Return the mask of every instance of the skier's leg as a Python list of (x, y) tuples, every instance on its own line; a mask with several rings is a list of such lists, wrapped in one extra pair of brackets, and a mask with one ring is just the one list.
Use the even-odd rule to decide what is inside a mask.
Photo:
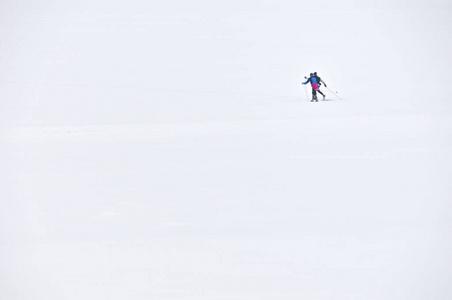
[(313, 100), (312, 98), (313, 102), (315, 100), (317, 100), (316, 90), (313, 88), (312, 90)]

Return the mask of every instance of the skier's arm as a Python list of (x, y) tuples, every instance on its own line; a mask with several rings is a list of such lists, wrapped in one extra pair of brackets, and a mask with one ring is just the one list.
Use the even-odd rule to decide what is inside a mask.
[(326, 87), (327, 87), (326, 83), (321, 79), (320, 78), (320, 82), (324, 84), (325, 86)]
[(303, 84), (307, 84), (310, 80), (310, 78), (308, 78), (306, 82), (302, 83)]

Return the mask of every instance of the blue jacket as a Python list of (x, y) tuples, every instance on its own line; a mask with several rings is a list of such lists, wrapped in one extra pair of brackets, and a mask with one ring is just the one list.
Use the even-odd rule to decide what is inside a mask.
[(303, 84), (307, 84), (308, 82), (312, 83), (310, 84), (317, 83), (317, 81), (315, 77), (312, 77), (308, 78), (306, 82), (302, 83)]

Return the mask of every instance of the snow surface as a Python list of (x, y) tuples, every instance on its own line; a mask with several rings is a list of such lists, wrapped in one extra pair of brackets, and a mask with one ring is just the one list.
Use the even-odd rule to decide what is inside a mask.
[[(452, 227), (450, 196), (452, 111), (449, 99), (452, 44), (450, 40), (452, 3), (436, 0), (427, 2), (395, 1), (257, 1), (165, 1), (16, 1), (0, 2), (0, 96), (0, 165), (0, 299), (401, 299), (451, 299)], [(342, 100), (327, 90), (327, 101), (310, 103), (300, 82), (315, 70)]]

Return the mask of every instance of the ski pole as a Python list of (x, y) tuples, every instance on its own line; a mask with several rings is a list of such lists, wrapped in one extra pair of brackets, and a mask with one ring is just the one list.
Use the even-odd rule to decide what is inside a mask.
[(309, 95), (308, 94), (306, 85), (303, 84), (304, 89), (306, 94), (306, 98), (309, 102)]
[[(302, 83), (303, 86), (306, 94), (306, 98), (309, 102), (309, 96), (307, 90), (307, 86), (306, 85)], [(306, 75), (305, 78), (306, 79), (307, 79)]]
[(333, 92), (331, 89), (326, 86), (325, 87), (338, 98), (341, 100), (343, 99), (337, 95), (337, 92)]

